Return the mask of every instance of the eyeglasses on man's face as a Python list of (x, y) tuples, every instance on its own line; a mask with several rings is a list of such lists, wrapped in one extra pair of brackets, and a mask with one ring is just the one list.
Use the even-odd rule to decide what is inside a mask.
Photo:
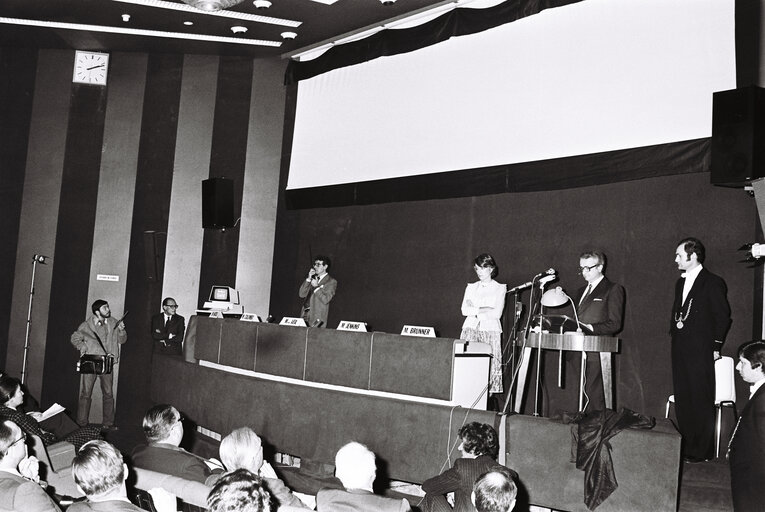
[(587, 266), (580, 266), (579, 269), (580, 273), (583, 273), (588, 272), (602, 264), (598, 263), (593, 265)]

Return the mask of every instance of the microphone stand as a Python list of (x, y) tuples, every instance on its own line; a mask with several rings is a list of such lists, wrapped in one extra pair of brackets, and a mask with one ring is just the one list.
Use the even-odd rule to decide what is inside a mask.
[(36, 274), (36, 267), (38, 263), (45, 264), (45, 256), (35, 254), (33, 257), (33, 262), (29, 298), (28, 311), (26, 323), (25, 341), (24, 345), (21, 376), (21, 384), (24, 384), (26, 379), (26, 373), (27, 359), (29, 348), (29, 344), (31, 325), (31, 319), (33, 303), (35, 278)]

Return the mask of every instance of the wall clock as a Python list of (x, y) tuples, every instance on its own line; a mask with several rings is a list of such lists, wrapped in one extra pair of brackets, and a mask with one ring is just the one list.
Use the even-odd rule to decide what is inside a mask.
[(73, 82), (77, 83), (101, 85), (106, 85), (109, 60), (109, 54), (96, 52), (82, 51), (77, 50), (75, 56), (73, 78)]

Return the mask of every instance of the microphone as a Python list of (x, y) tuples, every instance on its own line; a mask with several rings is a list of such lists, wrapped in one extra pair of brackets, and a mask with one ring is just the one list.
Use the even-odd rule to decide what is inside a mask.
[(546, 275), (545, 277), (541, 278), (538, 282), (538, 284), (543, 285), (556, 279), (558, 277), (555, 275)]
[(38, 254), (34, 254), (33, 256), (33, 260), (41, 264), (47, 264), (46, 260), (49, 259), (53, 259), (48, 256)]
[(544, 278), (539, 282), (542, 284), (549, 282), (553, 280), (557, 274), (557, 271), (553, 268), (549, 268), (549, 269), (541, 273), (534, 276), (533, 280), (522, 284), (510, 289), (505, 293), (515, 293), (524, 290), (524, 289), (532, 287), (535, 281), (540, 278)]

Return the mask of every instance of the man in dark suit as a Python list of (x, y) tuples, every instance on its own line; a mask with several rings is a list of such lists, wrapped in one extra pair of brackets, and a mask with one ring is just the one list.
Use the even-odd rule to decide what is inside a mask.
[(406, 512), (411, 509), (407, 500), (385, 497), (373, 494), (373, 483), (376, 477), (376, 469), (375, 454), (362, 444), (355, 442), (351, 442), (339, 449), (335, 457), (336, 475), (346, 489), (321, 489), (316, 496), (317, 512), (353, 512), (357, 511), (374, 512)]
[(128, 476), (128, 469), (123, 460), (121, 453), (113, 446), (105, 441), (98, 440), (89, 442), (82, 446), (73, 460), (72, 469), (72, 475), (77, 486), (88, 498), (87, 502), (76, 503), (68, 508), (68, 512), (134, 512), (143, 510), (133, 504), (128, 500), (125, 482)]
[(162, 305), (163, 312), (153, 316), (151, 322), (152, 337), (155, 341), (155, 351), (165, 354), (181, 355), (182, 351), (182, 346), (185, 330), (185, 321), (184, 317), (176, 313), (178, 306), (176, 301), (172, 297), (168, 297), (163, 300)]
[[(588, 251), (581, 254), (579, 259), (580, 273), (588, 284), (578, 290), (574, 299), (577, 306), (577, 316), (587, 334), (613, 336), (622, 330), (625, 296), (625, 292), (622, 286), (608, 280), (604, 275), (607, 260), (604, 253), (597, 251)], [(585, 391), (589, 400), (587, 409), (591, 411), (604, 410), (606, 406), (605, 402), (600, 353), (587, 353)]]
[(15, 512), (60, 512), (59, 508), (39, 485), (39, 464), (36, 458), (28, 456), (25, 442), (26, 436), (17, 425), (10, 421), (5, 421), (0, 424), (0, 510)]
[(729, 443), (729, 455), (734, 512), (755, 512), (763, 509), (763, 500), (762, 491), (765, 486), (765, 387), (765, 341), (755, 341), (743, 344), (738, 352), (739, 361), (736, 367), (742, 379), (750, 385), (750, 398), (742, 413)]
[(328, 318), (329, 304), (335, 294), (338, 282), (326, 272), (332, 263), (327, 256), (316, 256), (306, 279), (301, 285), (299, 292), (299, 297), (304, 299), (300, 315), (309, 327), (326, 327)]
[(714, 454), (715, 384), (714, 363), (720, 356), (720, 351), (730, 324), (730, 309), (725, 281), (704, 268), (705, 248), (697, 238), (687, 238), (680, 241), (676, 250), (675, 262), (683, 273), (675, 287), (675, 295), (670, 324), (673, 382), (678, 428), (683, 438), (684, 458), (691, 463), (711, 459)]
[(149, 444), (136, 447), (132, 454), (133, 461), (136, 467), (142, 468), (202, 483), (211, 475), (212, 471), (204, 459), (181, 448), (180, 444), (184, 434), (183, 419), (178, 411), (172, 406), (165, 404), (160, 404), (149, 409), (143, 419), (143, 430)]

